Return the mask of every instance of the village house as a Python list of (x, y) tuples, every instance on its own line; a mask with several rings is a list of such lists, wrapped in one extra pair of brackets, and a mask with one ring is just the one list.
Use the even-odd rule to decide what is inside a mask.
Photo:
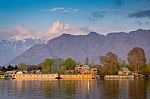
[(98, 73), (98, 68), (94, 67), (96, 68), (91, 68), (90, 70), (90, 74), (97, 75)]
[(124, 67), (122, 67), (120, 71), (119, 70), (118, 75), (126, 76), (131, 74), (131, 72), (128, 68)]
[(33, 70), (28, 73), (32, 74), (42, 74), (42, 71), (40, 70)]
[(20, 75), (24, 74), (23, 73), (22, 71), (19, 71), (15, 74)]
[(74, 74), (75, 72), (75, 70), (65, 70), (65, 74)]
[(98, 73), (98, 68), (94, 67), (96, 68), (91, 68), (87, 65), (77, 65), (75, 68), (75, 73), (78, 74), (90, 74), (97, 75)]
[(81, 73), (82, 65), (77, 65), (75, 68), (75, 72), (76, 74)]
[(6, 70), (5, 75), (10, 76), (16, 74), (17, 71), (7, 71)]
[(77, 65), (75, 68), (75, 73), (84, 74), (90, 74), (90, 67), (87, 65)]

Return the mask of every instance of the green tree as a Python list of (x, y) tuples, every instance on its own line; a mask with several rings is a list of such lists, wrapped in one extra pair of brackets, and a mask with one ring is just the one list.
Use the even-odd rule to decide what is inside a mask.
[(79, 65), (83, 64), (79, 61), (75, 63), (77, 64), (75, 65)]
[(24, 71), (26, 68), (26, 64), (22, 63), (18, 64), (18, 70), (20, 71)]
[(6, 69), (4, 65), (1, 69), (1, 71), (6, 72)]
[(87, 56), (85, 59), (85, 63), (83, 64), (88, 65), (89, 65), (89, 58)]
[(128, 63), (127, 65), (124, 59), (123, 61), (120, 57), (118, 60), (118, 61), (121, 67), (124, 67), (129, 68), (128, 65)]
[(68, 70), (74, 70), (75, 68), (76, 62), (71, 58), (67, 58), (64, 63), (64, 65), (67, 71)]
[(120, 66), (118, 60), (118, 56), (111, 52), (107, 52), (109, 53), (106, 53), (106, 55), (100, 57), (101, 64), (102, 64), (101, 72), (103, 72), (103, 74), (117, 74), (120, 69)]
[(95, 65), (95, 63), (94, 59), (91, 59), (91, 61), (90, 65)]
[(16, 70), (18, 70), (18, 66), (16, 64), (14, 68)]
[(150, 63), (149, 63), (145, 66), (147, 66), (147, 71), (150, 75)]
[(10, 65), (9, 66), (8, 64), (7, 71), (11, 71), (14, 70), (14, 67)]
[(45, 61), (40, 64), (41, 66), (42, 72), (45, 73), (51, 73), (52, 67), (52, 65), (54, 61), (53, 59), (48, 58), (44, 60)]
[(134, 71), (138, 73), (146, 73), (146, 60), (145, 53), (143, 49), (138, 47), (133, 48), (130, 52), (129, 50), (128, 57), (129, 68)]
[(64, 64), (64, 60), (60, 58), (57, 58), (56, 60), (55, 58), (52, 66), (52, 72), (55, 73), (61, 73), (65, 71), (65, 69), (64, 71), (62, 67), (64, 67), (63, 64)]

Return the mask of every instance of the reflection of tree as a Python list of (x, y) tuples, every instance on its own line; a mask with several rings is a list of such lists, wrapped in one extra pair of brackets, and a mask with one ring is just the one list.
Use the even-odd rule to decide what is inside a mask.
[(147, 94), (147, 99), (150, 99), (150, 80), (148, 80), (147, 83), (147, 90), (148, 96)]
[(45, 96), (48, 97), (52, 96), (53, 92), (52, 92), (54, 88), (52, 88), (52, 86), (50, 82), (48, 81), (44, 81), (43, 84), (44, 82), (43, 87)]
[(75, 83), (75, 90), (77, 94), (78, 92), (77, 97), (80, 97), (80, 99), (99, 99), (100, 95), (99, 97), (100, 94), (98, 92), (98, 94), (96, 93), (100, 90), (99, 87), (99, 82), (96, 81), (98, 80), (91, 80), (85, 79), (87, 80), (78, 80), (74, 81)]
[(63, 85), (63, 91), (61, 91), (65, 93), (63, 94), (66, 94), (66, 99), (73, 99), (73, 95), (75, 92), (75, 82), (73, 81), (64, 81), (62, 87)]
[(103, 94), (100, 94), (105, 96), (101, 96), (105, 99), (114, 98), (114, 99), (119, 96), (119, 80), (104, 80), (104, 81), (101, 86), (102, 90), (101, 89), (102, 93)]
[(129, 89), (128, 93), (129, 97), (131, 97), (133, 99), (147, 99), (147, 81), (140, 79), (136, 79), (132, 81), (130, 81), (129, 85)]
[(73, 95), (75, 92), (75, 83), (72, 81), (66, 81), (68, 80), (64, 81), (60, 80), (57, 80), (53, 81), (44, 81), (42, 85), (43, 85), (43, 88), (44, 96), (50, 98), (54, 99), (55, 98), (59, 98), (57, 99), (61, 98), (59, 99), (63, 98), (68, 99), (73, 99)]
[(132, 99), (147, 99), (147, 81), (140, 79), (128, 80), (130, 79), (123, 79), (125, 80), (121, 79), (123, 80), (105, 80), (101, 83), (100, 88), (101, 86), (101, 91), (99, 92), (103, 92), (101, 94), (102, 99), (108, 99), (112, 98), (114, 99), (118, 98), (125, 99), (127, 98)]
[(73, 96), (75, 92), (75, 82), (73, 81), (69, 81), (65, 80), (65, 81), (60, 80), (57, 80), (53, 81), (44, 81), (43, 84), (43, 90), (45, 97), (52, 98), (52, 99), (55, 98), (59, 98), (57, 99), (61, 98), (59, 99), (63, 98), (68, 99), (73, 99), (74, 96)]
[(16, 84), (15, 85), (16, 89), (15, 90), (19, 92), (20, 92), (21, 96), (25, 91), (26, 87), (25, 86), (25, 81), (21, 80), (16, 80), (11, 82)]

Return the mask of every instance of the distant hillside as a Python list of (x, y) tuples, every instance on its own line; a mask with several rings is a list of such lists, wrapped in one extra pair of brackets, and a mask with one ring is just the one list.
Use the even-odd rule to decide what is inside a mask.
[(41, 62), (46, 58), (48, 57), (53, 58), (64, 58), (71, 57), (77, 61), (84, 62), (85, 58), (88, 57), (89, 57), (90, 60), (94, 60), (96, 64), (97, 63), (99, 62), (99, 57), (109, 51), (111, 51), (117, 54), (120, 58), (125, 59), (127, 58), (127, 55), (129, 51), (130, 50), (134, 47), (140, 47), (144, 49), (146, 53), (147, 59), (150, 60), (150, 30), (144, 30), (140, 29), (138, 30), (129, 32), (129, 33), (120, 32), (118, 33), (110, 33), (105, 36), (103, 35), (99, 35), (98, 33), (92, 32), (87, 35), (76, 35), (64, 34), (56, 38), (49, 40), (47, 44), (42, 44), (36, 45), (32, 47), (19, 56), (10, 61), (9, 64), (16, 64), (20, 63), (33, 64), (37, 64)]
[(21, 54), (28, 49), (34, 45), (44, 43), (44, 42), (38, 39), (30, 39), (18, 40), (12, 39), (14, 40), (0, 40), (0, 66), (3, 65), (7, 64), (7, 63), (17, 56)]

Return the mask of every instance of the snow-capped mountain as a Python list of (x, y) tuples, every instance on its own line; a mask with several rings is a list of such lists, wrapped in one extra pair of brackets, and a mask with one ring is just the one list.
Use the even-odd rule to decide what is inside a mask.
[(60, 36), (52, 39), (47, 42), (48, 43), (43, 44), (39, 44), (32, 47), (26, 51), (22, 54), (10, 61), (9, 64), (17, 64), (21, 63), (32, 64), (36, 64), (41, 63), (44, 59), (48, 57), (51, 58), (66, 58), (71, 57), (77, 61), (79, 61), (83, 63), (86, 57), (87, 57), (91, 60), (93, 60), (96, 62), (94, 63), (99, 63), (99, 56), (101, 56), (107, 52), (110, 51), (111, 51), (119, 56), (118, 57), (124, 60), (128, 59), (127, 58), (127, 55), (130, 50), (135, 47), (140, 47), (144, 49), (146, 54), (147, 62), (150, 62), (150, 38), (150, 30), (144, 30), (140, 29), (138, 30), (129, 32), (129, 33), (122, 32), (116, 33), (110, 33), (106, 35), (101, 35), (97, 33), (93, 32), (91, 32), (87, 35), (77, 35), (63, 34)]
[(41, 44), (45, 42), (46, 41), (43, 41), (39, 39), (35, 39), (31, 38), (30, 40), (30, 38), (26, 39), (22, 39), (12, 38), (14, 39), (6, 40), (2, 40), (1, 38), (0, 43), (0, 65), (4, 65), (10, 61), (12, 59), (17, 56), (21, 54), (28, 49), (33, 46), (37, 44)]

